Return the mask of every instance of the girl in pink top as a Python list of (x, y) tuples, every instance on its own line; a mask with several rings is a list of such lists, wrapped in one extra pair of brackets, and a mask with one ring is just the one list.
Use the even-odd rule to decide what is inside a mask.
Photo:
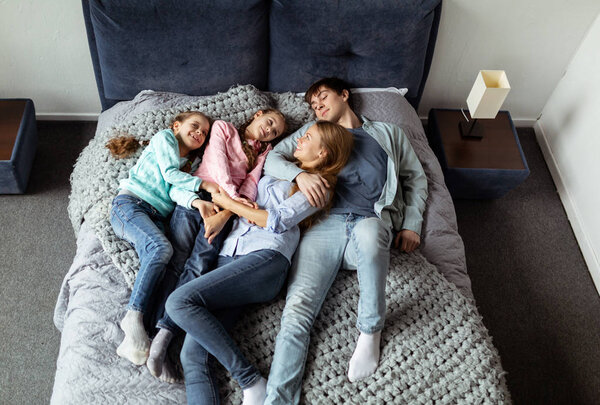
[[(213, 269), (223, 242), (230, 231), (233, 219), (231, 211), (225, 210), (206, 214), (197, 210), (191, 210), (178, 205), (173, 212), (170, 223), (171, 234), (170, 239), (174, 251), (168, 269), (156, 291), (157, 296), (156, 323), (158, 331), (151, 344), (147, 366), (152, 374), (167, 382), (175, 382), (179, 379), (172, 364), (166, 356), (168, 346), (173, 336), (179, 329), (164, 311), (164, 304), (171, 291)], [(201, 178), (207, 192), (218, 192), (218, 185), (232, 198), (256, 208), (257, 186), (267, 154), (272, 148), (270, 142), (285, 132), (286, 125), (284, 116), (278, 110), (267, 109), (257, 111), (250, 120), (237, 129), (230, 123), (218, 120), (213, 123), (208, 144), (203, 154), (201, 165), (193, 174)], [(200, 191), (200, 198), (211, 201), (210, 194)], [(211, 181), (214, 190), (207, 189)]]
[(194, 175), (205, 181), (210, 181), (219, 185), (228, 193), (231, 198), (238, 199), (244, 198), (250, 201), (255, 201), (258, 183), (267, 153), (273, 148), (269, 142), (278, 137), (285, 129), (285, 120), (283, 116), (278, 110), (269, 109), (256, 112), (251, 120), (241, 126), (239, 131), (230, 123), (219, 120), (214, 122), (211, 130), (210, 139), (204, 153), (202, 163)]

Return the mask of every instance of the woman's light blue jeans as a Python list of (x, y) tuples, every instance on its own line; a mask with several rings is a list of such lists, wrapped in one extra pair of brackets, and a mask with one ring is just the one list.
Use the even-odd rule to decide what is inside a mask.
[(227, 315), (228, 310), (236, 310), (249, 304), (269, 301), (277, 295), (284, 283), (290, 263), (281, 253), (266, 249), (245, 255), (230, 257), (219, 256), (218, 267), (214, 270), (179, 287), (168, 297), (166, 311), (174, 322), (187, 333), (181, 357), (185, 377), (186, 391), (189, 404), (219, 404), (218, 390), (209, 365), (209, 354), (213, 356), (224, 366), (243, 389), (253, 385), (260, 376), (259, 370), (247, 360), (227, 331), (222, 321)]
[(372, 334), (383, 328), (385, 317), (385, 283), (390, 259), (389, 250), (392, 239), (392, 231), (378, 218), (367, 218), (350, 214), (332, 214), (311, 228), (303, 235), (293, 260), (291, 268), (285, 307), (283, 312), (280, 331), (277, 336), (274, 356), (268, 380), (266, 404), (298, 404), (300, 400), (301, 385), (304, 368), (309, 346), (310, 330), (340, 267), (351, 269), (357, 269), (360, 291), (357, 326), (361, 332)]
[(145, 313), (157, 283), (162, 277), (166, 266), (173, 253), (173, 249), (164, 232), (164, 224), (166, 220), (156, 209), (146, 202), (136, 197), (128, 195), (117, 195), (112, 202), (110, 221), (114, 231), (117, 236), (129, 242), (137, 252), (140, 262), (140, 267), (134, 283), (127, 309)]

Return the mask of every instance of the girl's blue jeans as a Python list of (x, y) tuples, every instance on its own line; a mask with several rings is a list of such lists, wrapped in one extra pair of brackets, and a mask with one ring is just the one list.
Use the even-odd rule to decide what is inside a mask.
[(218, 388), (209, 366), (209, 354), (215, 358), (224, 366), (243, 389), (252, 385), (260, 376), (259, 371), (247, 360), (227, 331), (224, 321), (232, 310), (236, 312), (241, 308), (249, 304), (265, 302), (274, 298), (284, 284), (290, 263), (281, 253), (272, 250), (264, 249), (245, 255), (231, 257), (219, 256), (218, 267), (214, 270), (179, 287), (168, 297), (166, 310), (176, 324), (187, 333), (181, 355), (181, 359), (184, 370), (188, 404), (219, 404)]
[[(203, 220), (198, 210), (186, 208), (178, 205), (171, 216), (170, 225), (170, 238), (173, 248), (173, 255), (163, 278), (157, 288), (156, 301), (157, 327), (167, 329), (174, 333), (178, 333), (179, 329), (164, 310), (164, 306), (169, 294), (178, 287), (210, 271), (216, 267), (219, 252), (223, 243), (231, 229), (234, 217), (230, 218), (221, 231), (210, 244), (204, 236), (205, 230)], [(206, 200), (210, 201), (210, 196)]]
[(127, 309), (145, 313), (156, 285), (163, 275), (165, 268), (173, 253), (172, 247), (164, 232), (164, 224), (166, 220), (156, 209), (146, 202), (136, 197), (128, 195), (119, 195), (114, 198), (110, 215), (110, 221), (116, 235), (130, 243), (137, 252), (140, 262), (140, 267), (134, 283)]

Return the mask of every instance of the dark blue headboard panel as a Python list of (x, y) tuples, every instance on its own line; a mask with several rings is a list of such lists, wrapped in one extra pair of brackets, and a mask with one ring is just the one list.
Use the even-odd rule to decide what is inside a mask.
[(333, 76), (344, 78), (353, 87), (386, 87), (391, 86), (408, 88), (407, 99), (419, 100), (430, 60), (427, 60), (429, 46), (433, 47), (435, 41), (429, 42), (433, 28), (437, 31), (437, 19), (434, 27), (435, 12), (440, 0), (413, 1), (409, 0), (335, 1), (305, 0), (301, 1), (274, 1), (271, 9), (270, 26), (271, 53), (270, 60), (269, 87), (273, 92), (286, 90), (305, 91), (310, 84), (322, 77)]
[(252, 84), (261, 90), (280, 91), (303, 91), (314, 81), (325, 76), (337, 76), (346, 80), (354, 87), (408, 87), (407, 98), (416, 108), (422, 93), (433, 53), (441, 9), (441, 0), (363, 0), (359, 1), (295, 0), (278, 1), (260, 0), (222, 0), (216, 1), (182, 0), (173, 1), (159, 0), (82, 0), (84, 16), (95, 74), (103, 111), (119, 101), (132, 99), (139, 91), (146, 89), (176, 92), (193, 95), (206, 95), (226, 90), (236, 84)]

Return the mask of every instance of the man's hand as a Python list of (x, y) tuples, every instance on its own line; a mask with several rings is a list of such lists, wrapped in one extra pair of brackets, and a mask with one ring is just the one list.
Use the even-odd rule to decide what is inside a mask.
[(191, 205), (199, 211), (204, 221), (205, 221), (210, 217), (214, 215), (219, 211), (219, 207), (212, 203), (199, 199), (195, 199)]
[(306, 197), (310, 204), (315, 207), (322, 208), (324, 207), (327, 201), (327, 195), (329, 187), (330, 186), (327, 180), (318, 174), (313, 174), (305, 172), (301, 172), (295, 179), (296, 182), (300, 190)]
[(394, 246), (402, 251), (409, 253), (415, 250), (420, 244), (420, 236), (416, 232), (406, 229), (402, 229), (397, 235), (394, 242)]
[(205, 232), (204, 236), (207, 240), (210, 245), (213, 240), (220, 232), (223, 228), (227, 221), (231, 215), (231, 213), (227, 211), (222, 211), (205, 219), (204, 220)]

